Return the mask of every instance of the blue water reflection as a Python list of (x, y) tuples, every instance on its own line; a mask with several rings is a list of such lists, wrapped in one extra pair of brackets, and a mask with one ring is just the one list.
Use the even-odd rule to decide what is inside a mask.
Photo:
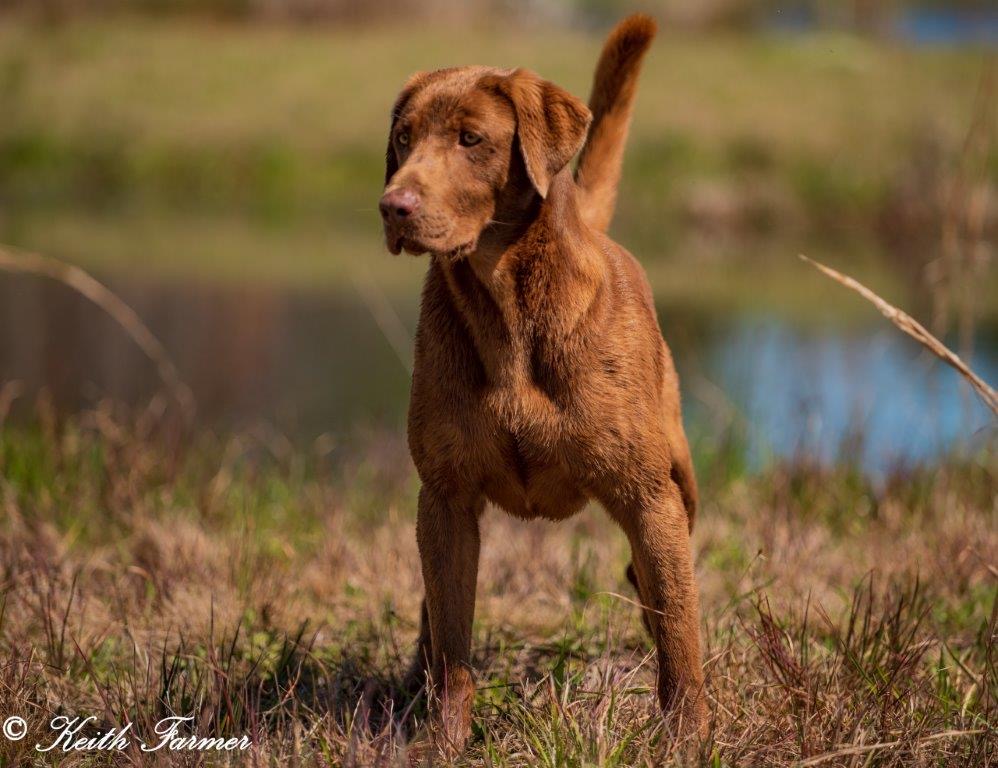
[[(897, 465), (925, 461), (955, 447), (971, 449), (985, 441), (994, 429), (991, 414), (957, 373), (885, 323), (860, 331), (846, 331), (830, 326), (820, 329), (801, 330), (776, 320), (755, 317), (734, 321), (703, 350), (702, 373), (730, 398), (736, 418), (743, 420), (750, 465), (759, 466), (771, 457), (804, 456), (825, 462), (845, 458), (879, 472)], [(998, 359), (993, 340), (981, 334), (971, 364), (986, 381), (998, 382)], [(689, 372), (687, 408), (692, 430), (703, 429), (711, 410), (696, 395), (696, 372)]]
[[(867, 326), (848, 329), (836, 323), (799, 325), (771, 316), (659, 307), (661, 321), (681, 375), (687, 424), (696, 449), (709, 452), (735, 434), (739, 462), (757, 468), (776, 457), (804, 457), (827, 462), (846, 457), (872, 471), (928, 460), (943, 451), (985, 440), (991, 417), (954, 372), (902, 336), (871, 310)], [(239, 430), (263, 422), (304, 442), (328, 432), (341, 434), (370, 427), (404, 433), (409, 373), (356, 291), (295, 291), (269, 286), (242, 286), (110, 279), (110, 284), (145, 320), (164, 343), (197, 398), (199, 422), (223, 430)], [(33, 396), (44, 388), (61, 409), (71, 413), (106, 396), (142, 404), (159, 386), (155, 370), (117, 326), (93, 305), (59, 284), (34, 278), (0, 276), (0, 382), (22, 381), (21, 412), (29, 413)], [(973, 364), (984, 379), (998, 383), (998, 334), (978, 332)], [(413, 330), (418, 292), (393, 300), (405, 326)]]

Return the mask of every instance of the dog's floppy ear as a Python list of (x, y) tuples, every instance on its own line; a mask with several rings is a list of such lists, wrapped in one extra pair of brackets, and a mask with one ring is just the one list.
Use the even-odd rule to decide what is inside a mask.
[(392, 137), (397, 120), (411, 98), (428, 80), (432, 73), (424, 72), (417, 72), (408, 79), (397, 98), (392, 109), (389, 133), (386, 152), (385, 186), (399, 169), (396, 153), (392, 141)]
[(496, 81), (495, 85), (512, 103), (517, 117), (517, 135), (528, 175), (532, 183), (542, 197), (546, 197), (552, 178), (567, 164), (583, 145), (592, 116), (589, 110), (583, 102), (563, 89), (527, 70), (517, 69), (507, 76)]

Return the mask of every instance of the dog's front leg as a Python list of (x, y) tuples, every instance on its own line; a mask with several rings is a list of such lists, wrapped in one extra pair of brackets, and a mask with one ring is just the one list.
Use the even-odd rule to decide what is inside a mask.
[(702, 731), (705, 724), (705, 710), (699, 638), (698, 598), (693, 569), (686, 512), (678, 488), (668, 487), (660, 493), (610, 510), (630, 539), (637, 586), (645, 612), (645, 619), (657, 649), (658, 667), (658, 693), (663, 710), (684, 731)]
[(445, 495), (425, 485), (420, 492), (417, 525), (417, 536), (426, 593), (425, 604), (430, 636), (430, 671), (431, 709), (434, 715), (434, 734), (440, 747), (450, 753), (461, 752), (470, 734), (474, 684), (470, 663), (470, 650), (480, 544), (478, 519), (483, 503), (472, 495)]

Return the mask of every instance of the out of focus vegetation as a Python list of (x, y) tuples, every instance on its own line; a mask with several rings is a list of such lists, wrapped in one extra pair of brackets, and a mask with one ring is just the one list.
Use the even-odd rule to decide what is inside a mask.
[(887, 34), (898, 17), (912, 10), (977, 12), (988, 8), (988, 0), (794, 0), (788, 3), (777, 0), (583, 0), (419, 0), (35, 0), (7, 0), (8, 7), (32, 12), (51, 21), (85, 14), (130, 13), (140, 12), (152, 15), (194, 15), (241, 19), (367, 22), (403, 18), (421, 18), (437, 20), (502, 19), (530, 22), (555, 20), (580, 25), (598, 23), (637, 9), (655, 13), (668, 23), (689, 28), (746, 28), (771, 23), (847, 28), (866, 33)]
[[(387, 106), (406, 75), (416, 69), (468, 62), (527, 65), (580, 94), (586, 94), (600, 41), (598, 34), (422, 28), (417, 36), (399, 28), (249, 26), (141, 19), (85, 20), (54, 27), (9, 18), (0, 24), (0, 234), (20, 236), (45, 248), (77, 217), (147, 210), (247, 216), (269, 223), (328, 222), (339, 240), (378, 238), (374, 201), (379, 193)], [(980, 50), (907, 48), (839, 35), (775, 36), (682, 36), (666, 33), (653, 51), (644, 75), (625, 174), (618, 228), (647, 259), (669, 250), (671, 236), (694, 230), (792, 236), (914, 231), (913, 235), (936, 241), (951, 172), (960, 162), (966, 136), (980, 102), (985, 58)], [(998, 158), (992, 141), (975, 150), (974, 174), (993, 190), (998, 176)], [(981, 225), (993, 233), (995, 195)], [(913, 194), (925, 210), (909, 215)]]

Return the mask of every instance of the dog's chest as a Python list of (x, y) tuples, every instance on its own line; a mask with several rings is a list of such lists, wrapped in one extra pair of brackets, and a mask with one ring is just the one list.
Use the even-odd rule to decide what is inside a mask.
[(569, 468), (552, 457), (541, 457), (524, 449), (511, 435), (507, 443), (501, 450), (502, 460), (488, 468), (484, 476), (483, 490), (490, 500), (511, 514), (524, 518), (563, 519), (577, 512), (586, 502), (588, 497)]
[(483, 488), (489, 499), (510, 513), (525, 518), (561, 519), (577, 512), (585, 503), (588, 497), (581, 481), (580, 465), (570, 441), (564, 420), (542, 393), (516, 389), (498, 388), (485, 398), (480, 416), (485, 421), (483, 433), (489, 435), (483, 471)]

